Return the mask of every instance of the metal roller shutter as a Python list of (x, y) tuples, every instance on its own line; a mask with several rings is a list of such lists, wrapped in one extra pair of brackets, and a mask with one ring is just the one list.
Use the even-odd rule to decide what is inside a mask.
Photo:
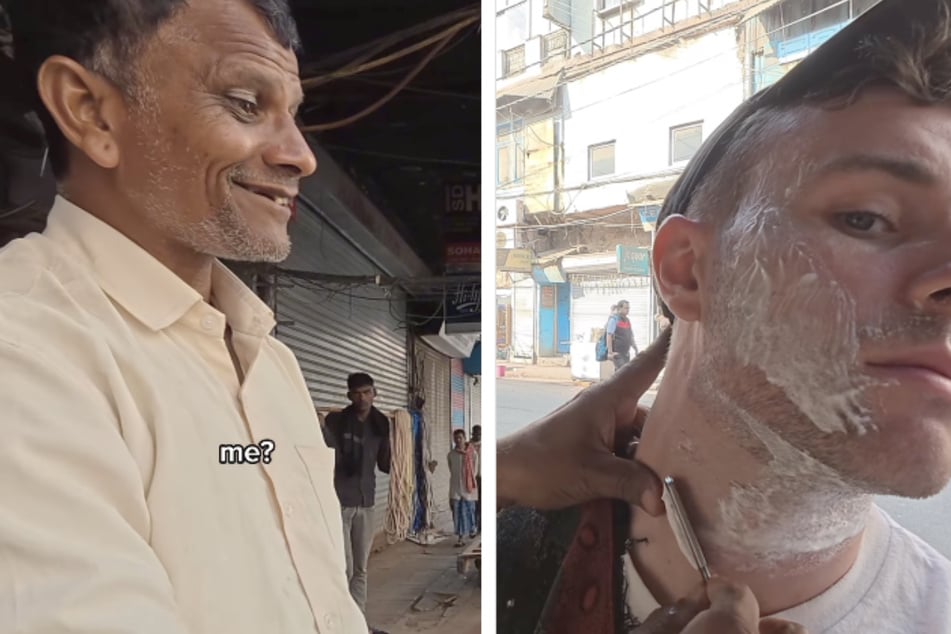
[[(394, 409), (407, 407), (407, 366), (405, 318), (405, 301), (400, 295), (387, 294), (380, 288), (363, 286), (343, 291), (302, 280), (292, 280), (293, 286), (279, 288), (276, 294), (277, 337), (292, 349), (300, 364), (316, 407), (322, 409), (345, 407), (348, 403), (346, 396), (346, 378), (350, 373), (364, 371), (372, 375), (379, 392), (374, 405), (389, 416)], [(352, 244), (317, 216), (302, 209), (292, 228), (293, 254), (282, 268), (340, 275), (372, 275), (383, 273)], [(374, 519), (377, 532), (382, 530), (388, 502), (389, 476), (378, 471)]]
[(512, 353), (514, 357), (532, 359), (534, 354), (535, 324), (535, 301), (536, 287), (533, 279), (529, 278), (514, 284), (512, 290), (513, 311), (512, 346)]
[[(603, 276), (589, 275), (574, 275), (571, 280), (572, 289), (571, 310), (572, 359), (582, 354), (594, 358), (595, 343), (592, 339), (592, 332), (603, 329), (610, 314), (610, 306), (625, 298), (630, 303), (630, 312), (628, 316), (631, 322), (635, 342), (639, 350), (650, 344), (653, 324), (651, 301), (651, 278), (608, 275)], [(580, 376), (576, 378), (598, 379), (598, 374), (590, 376)]]
[(434, 350), (418, 339), (414, 350), (421, 383), (424, 388), (425, 403), (423, 410), (433, 460), (437, 462), (436, 470), (430, 477), (434, 507), (430, 520), (437, 526), (441, 526), (450, 520), (449, 493), (450, 476), (446, 457), (451, 448), (451, 359)]

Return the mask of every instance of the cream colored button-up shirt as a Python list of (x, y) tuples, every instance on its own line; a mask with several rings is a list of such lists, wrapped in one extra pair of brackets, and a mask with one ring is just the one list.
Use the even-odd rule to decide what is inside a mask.
[[(0, 257), (0, 632), (23, 634), (254, 634), (366, 633), (367, 625), (347, 589), (340, 510), (332, 482), (334, 454), (323, 441), (309, 392), (292, 352), (268, 334), (275, 324), (270, 310), (222, 265), (216, 265), (212, 284), (217, 310), (174, 274), (120, 233), (60, 197), (50, 215), (47, 231), (7, 245)], [(219, 464), (220, 446), (257, 444), (270, 439), (274, 446), (269, 464)], [(241, 384), (224, 338), (226, 324), (232, 328), (234, 347), (245, 377)]]

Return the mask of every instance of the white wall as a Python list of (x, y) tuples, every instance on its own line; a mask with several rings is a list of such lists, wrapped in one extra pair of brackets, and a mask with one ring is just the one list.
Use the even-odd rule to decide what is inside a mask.
[[(707, 138), (713, 131), (743, 100), (743, 70), (738, 56), (735, 31), (731, 27), (687, 41), (681, 45), (615, 65), (568, 84), (564, 130), (565, 166), (565, 187), (572, 188), (588, 183), (588, 146), (615, 140), (615, 174), (599, 180), (616, 180), (627, 176), (631, 179), (670, 171), (669, 156), (669, 135), (671, 126), (703, 121), (703, 139)], [(574, 200), (569, 212), (594, 209), (627, 203), (626, 192), (632, 185), (621, 183), (568, 193), (568, 200)]]
[[(496, 78), (502, 78), (502, 59), (501, 52), (524, 44), (526, 48), (526, 71), (515, 76), (499, 79), (497, 87), (503, 87), (541, 73), (541, 41), (543, 37), (564, 27), (543, 17), (546, 0), (496, 0)], [(569, 40), (572, 49), (580, 43), (569, 31)], [(547, 0), (554, 2), (563, 2), (567, 0)]]

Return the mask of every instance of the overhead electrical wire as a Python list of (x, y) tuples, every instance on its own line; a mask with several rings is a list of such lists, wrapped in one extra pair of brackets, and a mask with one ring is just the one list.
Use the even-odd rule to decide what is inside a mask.
[[(476, 4), (471, 6), (453, 11), (386, 35), (371, 41), (331, 55), (321, 57), (319, 62), (309, 64), (302, 69), (302, 75), (306, 76), (313, 72), (318, 72), (327, 67), (333, 67), (339, 65), (343, 60), (347, 60), (344, 66), (355, 66), (364, 62), (391, 47), (401, 42), (431, 30), (439, 28), (452, 23), (459, 19), (480, 11), (480, 6)], [(371, 53), (363, 53), (369, 49)]]
[(355, 66), (348, 66), (321, 76), (304, 79), (301, 83), (304, 90), (309, 90), (334, 80), (356, 75), (385, 65), (450, 38), (466, 27), (479, 21), (480, 15), (474, 15), (464, 19), (432, 36), (381, 58), (365, 62)]
[(455, 159), (449, 159), (433, 157), (424, 157), (387, 153), (335, 145), (331, 144), (324, 144), (321, 146), (328, 150), (335, 150), (346, 153), (368, 156), (415, 163), (429, 163), (457, 167), (461, 166), (466, 167), (480, 167), (482, 163)]
[(462, 26), (458, 25), (448, 30), (445, 34), (416, 66), (412, 71), (408, 74), (383, 97), (363, 110), (343, 119), (333, 122), (304, 126), (300, 127), (303, 132), (321, 132), (338, 129), (349, 125), (379, 110), (420, 74), (424, 68), (428, 65), (462, 28), (468, 25), (468, 22)]

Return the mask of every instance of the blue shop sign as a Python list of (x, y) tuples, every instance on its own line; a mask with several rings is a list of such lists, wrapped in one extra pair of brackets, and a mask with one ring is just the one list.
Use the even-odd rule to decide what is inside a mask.
[(619, 245), (617, 248), (617, 258), (618, 272), (627, 275), (648, 277), (650, 274), (650, 252), (648, 248)]

